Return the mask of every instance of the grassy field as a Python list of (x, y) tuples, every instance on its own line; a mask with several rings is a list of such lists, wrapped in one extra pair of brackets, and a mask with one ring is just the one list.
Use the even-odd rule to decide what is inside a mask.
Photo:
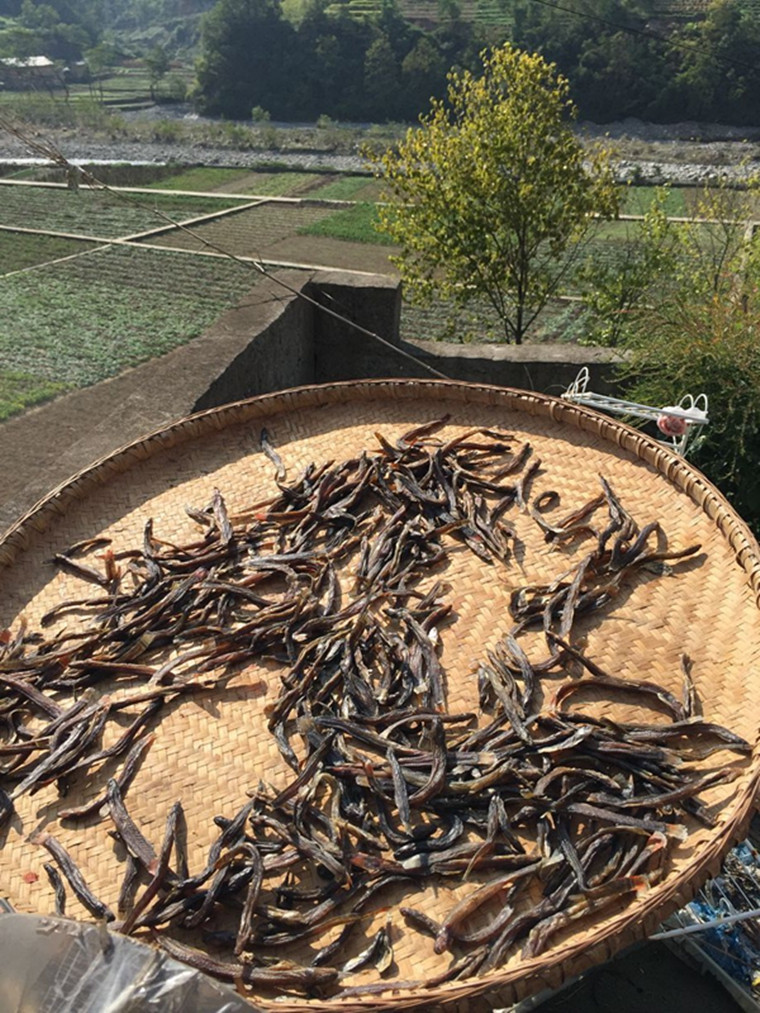
[(153, 189), (184, 190), (207, 192), (224, 192), (273, 196), (287, 196), (295, 194), (309, 184), (320, 178), (314, 174), (302, 172), (256, 172), (246, 169), (211, 167), (193, 167), (162, 179), (149, 185)]
[[(645, 214), (654, 199), (656, 188), (636, 185), (630, 185), (622, 189), (621, 213), (640, 215)], [(675, 217), (686, 216), (690, 213), (690, 208), (693, 204), (693, 198), (698, 188), (677, 187), (667, 188), (663, 209), (666, 215)]]
[(279, 241), (295, 235), (310, 225), (334, 214), (332, 209), (314, 206), (299, 206), (284, 204), (265, 204), (213, 222), (195, 227), (191, 230), (198, 238), (179, 231), (162, 235), (158, 241), (162, 245), (168, 245), (184, 249), (200, 250), (204, 248), (203, 240), (216, 244), (224, 251), (238, 255), (256, 257), (265, 256), (267, 248)]
[(355, 201), (370, 201), (379, 199), (382, 186), (379, 181), (365, 175), (348, 175), (335, 178), (328, 177), (323, 184), (311, 191), (309, 195), (323, 199)]
[(92, 248), (93, 244), (87, 241), (49, 236), (0, 231), (0, 275), (24, 269), (56, 259), (81, 253)]
[[(0, 376), (7, 378), (33, 377), (48, 391), (51, 384), (71, 388), (95, 383), (172, 349), (196, 337), (224, 310), (237, 303), (256, 281), (256, 276), (232, 262), (132, 247), (110, 247), (76, 259), (7, 278), (0, 288)], [(9, 411), (9, 404), (0, 403), (0, 413)]]
[(389, 238), (376, 230), (377, 212), (374, 204), (362, 202), (346, 209), (338, 211), (298, 229), (300, 235), (314, 235), (355, 242), (385, 245), (393, 245)]
[(159, 215), (167, 215), (179, 222), (239, 204), (235, 199), (182, 197), (162, 194), (132, 196), (81, 187), (78, 191), (6, 185), (0, 191), (0, 224), (12, 227), (34, 228), (80, 235), (113, 238), (164, 226), (166, 222)]

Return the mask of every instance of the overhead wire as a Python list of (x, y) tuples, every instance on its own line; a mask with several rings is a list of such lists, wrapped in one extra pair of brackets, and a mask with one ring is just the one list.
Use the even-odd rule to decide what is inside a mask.
[(22, 128), (0, 114), (0, 128), (14, 136), (38, 155), (65, 169), (70, 179), (79, 180), (94, 188), (102, 189), (121, 200), (131, 203), (144, 210), (150, 210), (155, 216), (192, 237), (203, 245), (250, 270), (254, 270), (290, 293), (328, 315), (352, 328), (364, 336), (373, 339), (399, 356), (437, 378), (447, 380), (452, 379), (428, 363), (371, 330), (362, 326), (349, 317), (314, 298), (268, 269), (260, 259), (243, 258), (222, 246), (209, 240), (191, 228), (177, 221), (156, 207), (147, 208), (145, 204), (133, 196), (110, 186), (69, 160), (57, 146), (49, 141), (29, 136)]

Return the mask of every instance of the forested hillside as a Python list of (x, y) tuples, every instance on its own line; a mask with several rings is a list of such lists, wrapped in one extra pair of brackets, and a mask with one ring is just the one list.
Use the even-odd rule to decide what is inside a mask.
[(445, 95), (447, 73), (453, 66), (477, 70), (481, 49), (507, 41), (554, 61), (571, 83), (571, 93), (582, 118), (602, 123), (630, 116), (661, 122), (692, 119), (746, 125), (760, 123), (760, 0), (216, 0), (0, 0), (0, 58), (46, 55), (65, 64), (84, 59), (95, 72), (135, 57), (158, 67), (158, 56), (183, 68), (185, 82), (196, 72), (193, 99), (201, 112), (226, 118), (313, 121), (320, 117), (364, 122), (413, 121), (428, 108), (431, 96)]
[(414, 0), (404, 0), (406, 16), (393, 0), (310, 0), (299, 19), (287, 16), (285, 5), (293, 0), (219, 0), (205, 20), (202, 56), (198, 66), (199, 102), (207, 113), (246, 118), (256, 106), (278, 119), (312, 119), (321, 114), (352, 120), (411, 120), (427, 107), (431, 95), (443, 96), (447, 69), (456, 65), (476, 70), (481, 47), (509, 39), (520, 48), (538, 52), (555, 62), (570, 81), (580, 116), (602, 123), (630, 115), (662, 122), (684, 119), (698, 119), (743, 124), (755, 123), (760, 115), (760, 20), (747, 0), (717, 0), (707, 6), (681, 3), (672, 17), (664, 13), (676, 0), (499, 0), (503, 23), (465, 18), (455, 0), (439, 0), (436, 19), (425, 26), (423, 17), (411, 21)]
[(67, 62), (82, 59), (88, 51), (103, 43), (113, 47), (116, 54), (126, 57), (137, 56), (153, 45), (163, 45), (172, 55), (184, 51), (191, 52), (200, 40), (202, 14), (212, 8), (214, 0), (44, 0), (0, 0), (0, 56), (23, 57), (42, 54)]

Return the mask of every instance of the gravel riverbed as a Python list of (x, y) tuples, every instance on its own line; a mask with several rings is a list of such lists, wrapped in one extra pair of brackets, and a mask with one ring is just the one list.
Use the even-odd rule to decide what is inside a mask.
[[(693, 184), (709, 179), (724, 178), (739, 180), (760, 169), (760, 127), (751, 128), (699, 123), (649, 124), (634, 119), (606, 125), (579, 123), (578, 132), (590, 141), (603, 141), (613, 149), (621, 179), (660, 183)], [(65, 129), (30, 127), (28, 131), (33, 142), (51, 145), (73, 163), (101, 162), (170, 163), (251, 168), (273, 163), (304, 169), (352, 172), (366, 168), (364, 159), (356, 152), (309, 149), (238, 150), (232, 147), (208, 146), (198, 139), (179, 142), (130, 139), (105, 139), (101, 136)], [(0, 132), (0, 161), (25, 161), (40, 154), (9, 134)], [(200, 121), (176, 107), (161, 106), (130, 115), (130, 120), (182, 119)]]

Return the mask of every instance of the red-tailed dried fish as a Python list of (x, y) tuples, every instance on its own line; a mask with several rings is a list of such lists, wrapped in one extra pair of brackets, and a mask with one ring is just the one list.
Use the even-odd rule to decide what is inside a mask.
[(182, 809), (181, 803), (177, 802), (170, 808), (167, 818), (164, 836), (153, 876), (140, 897), (126, 916), (119, 929), (125, 935), (130, 934), (140, 916), (147, 908), (164, 884), (169, 870), (169, 863), (174, 842), (179, 815)]
[(126, 917), (133, 907), (141, 869), (141, 864), (131, 853), (127, 852), (124, 872), (117, 902), (117, 911), (119, 915)]
[[(122, 768), (115, 779), (122, 797), (126, 791), (138, 770), (144, 754), (151, 746), (155, 740), (155, 733), (150, 733), (135, 743), (128, 755)], [(108, 796), (106, 790), (91, 801), (80, 806), (60, 809), (57, 816), (62, 819), (81, 819), (89, 817), (97, 813), (108, 804)]]
[(342, 972), (348, 974), (359, 970), (372, 964), (382, 976), (389, 970), (393, 962), (393, 949), (390, 938), (389, 925), (379, 929), (375, 934), (367, 947), (343, 965)]
[[(587, 690), (609, 692), (618, 694), (638, 696), (645, 699), (653, 698), (668, 711), (674, 721), (684, 721), (686, 717), (682, 704), (667, 690), (655, 683), (630, 680), (595, 674), (593, 678), (563, 683), (554, 693), (553, 706), (561, 709), (563, 704), (570, 696)], [(578, 651), (573, 654), (586, 664), (586, 660)]]
[(206, 954), (167, 937), (154, 934), (154, 941), (171, 956), (216, 978), (232, 983), (239, 981), (247, 985), (259, 985), (286, 992), (308, 993), (335, 982), (340, 975), (336, 968), (322, 967), (310, 968), (284, 964), (261, 967), (244, 963), (226, 963), (214, 960)]
[(113, 585), (114, 581), (106, 575), (101, 573), (93, 568), (74, 560), (65, 555), (57, 553), (53, 556), (51, 561), (60, 569), (66, 573), (79, 579), (95, 584), (106, 589), (111, 589)]
[(459, 926), (487, 903), (504, 894), (509, 895), (514, 889), (516, 881), (538, 872), (542, 865), (540, 860), (524, 866), (520, 869), (498, 878), (477, 888), (456, 904), (448, 913), (442, 922), (435, 940), (434, 949), (437, 954), (449, 948), (459, 929)]
[(620, 896), (635, 891), (644, 886), (644, 881), (636, 877), (624, 877), (605, 887), (598, 893), (589, 892), (565, 908), (546, 917), (532, 928), (522, 951), (522, 956), (526, 958), (534, 957), (543, 952), (553, 935), (573, 922), (592, 913), (596, 914), (613, 904), (619, 903)]

